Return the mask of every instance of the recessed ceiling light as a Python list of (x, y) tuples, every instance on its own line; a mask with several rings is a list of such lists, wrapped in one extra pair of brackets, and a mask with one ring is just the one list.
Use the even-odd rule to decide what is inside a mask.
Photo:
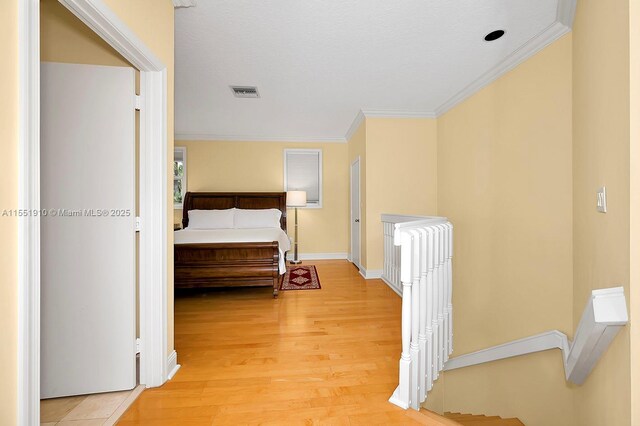
[(505, 31), (503, 30), (496, 30), (492, 32), (491, 32), (484, 37), (484, 40), (487, 41), (494, 41), (502, 37), (505, 33)]

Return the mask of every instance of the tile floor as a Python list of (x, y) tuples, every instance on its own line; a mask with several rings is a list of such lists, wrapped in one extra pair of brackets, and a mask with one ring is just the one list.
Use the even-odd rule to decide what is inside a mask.
[(62, 426), (71, 425), (82, 426), (107, 426), (114, 425), (119, 418), (140, 394), (145, 387), (140, 385), (132, 390), (126, 391), (87, 395), (41, 400), (40, 406), (41, 410), (41, 425), (51, 426), (55, 425)]

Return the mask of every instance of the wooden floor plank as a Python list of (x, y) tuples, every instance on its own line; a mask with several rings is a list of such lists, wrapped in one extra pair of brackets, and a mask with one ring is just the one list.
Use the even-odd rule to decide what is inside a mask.
[(283, 425), (438, 424), (437, 417), (424, 417), (401, 409), (387, 402), (397, 385), (401, 339), (400, 335), (401, 299), (380, 280), (365, 281), (354, 266), (345, 261), (315, 261), (322, 290), (284, 291), (274, 301), (268, 288), (254, 288), (188, 292), (177, 296), (175, 303), (175, 344), (182, 367), (173, 379), (160, 388), (146, 390), (124, 415), (119, 425), (237, 425), (242, 424)]

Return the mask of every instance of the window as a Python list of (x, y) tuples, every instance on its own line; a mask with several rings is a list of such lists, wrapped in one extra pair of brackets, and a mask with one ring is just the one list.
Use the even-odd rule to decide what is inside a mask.
[(187, 180), (186, 161), (186, 147), (174, 147), (174, 161), (173, 176), (174, 176), (173, 187), (174, 209), (181, 209), (183, 205), (183, 199), (187, 189), (187, 185), (186, 178)]
[(322, 151), (318, 149), (284, 149), (284, 190), (303, 190), (307, 192), (307, 208), (322, 208)]

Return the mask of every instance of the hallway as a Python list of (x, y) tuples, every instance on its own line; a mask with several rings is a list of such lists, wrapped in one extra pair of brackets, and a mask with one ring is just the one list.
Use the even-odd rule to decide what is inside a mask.
[(387, 402), (397, 384), (400, 349), (400, 321), (401, 299), (380, 280), (365, 281), (353, 265), (345, 261), (312, 261), (317, 267), (322, 290), (283, 291), (277, 300), (272, 299), (270, 288), (195, 291), (175, 298), (175, 344), (181, 368), (173, 379), (160, 388), (146, 390), (122, 418), (120, 425), (149, 424), (157, 425), (244, 424), (338, 424), (342, 425), (401, 424), (425, 424), (425, 417), (411, 410), (405, 411)]

